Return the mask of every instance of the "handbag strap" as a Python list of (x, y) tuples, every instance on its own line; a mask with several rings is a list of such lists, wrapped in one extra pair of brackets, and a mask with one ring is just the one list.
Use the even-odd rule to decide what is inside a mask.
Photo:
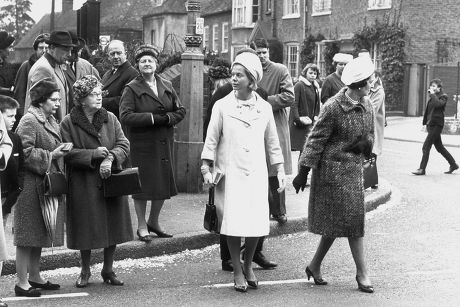
[(52, 159), (52, 157), (50, 157), (48, 164), (47, 171), (46, 169), (46, 174), (49, 174), (51, 171), (51, 167), (52, 163), (54, 163), (56, 167), (56, 168), (59, 172), (63, 172), (62, 171), (60, 168), (59, 163), (57, 163), (56, 159)]
[(215, 187), (214, 186), (210, 186), (212, 187), (209, 187), (209, 196), (208, 203), (210, 206), (214, 206), (214, 191)]

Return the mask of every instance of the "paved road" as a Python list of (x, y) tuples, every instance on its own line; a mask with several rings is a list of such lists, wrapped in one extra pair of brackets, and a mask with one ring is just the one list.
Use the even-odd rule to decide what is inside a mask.
[[(347, 241), (343, 239), (337, 241), (326, 258), (323, 269), (323, 277), (331, 283), (323, 288), (305, 281), (304, 269), (315, 250), (318, 237), (306, 232), (267, 239), (266, 254), (280, 263), (279, 269), (268, 271), (257, 270), (256, 274), (262, 282), (260, 289), (243, 294), (237, 293), (231, 288), (232, 274), (221, 271), (217, 246), (168, 256), (136, 260), (127, 260), (117, 263), (116, 272), (127, 282), (125, 287), (113, 287), (102, 284), (99, 275), (100, 265), (93, 269), (92, 285), (84, 290), (90, 295), (84, 297), (43, 299), (32, 301), (9, 301), (9, 306), (68, 306), (75, 305), (108, 306), (330, 306), (458, 306), (460, 302), (458, 296), (460, 285), (460, 217), (459, 202), (460, 174), (448, 175), (442, 173), (448, 166), (437, 153), (433, 152), (427, 171), (427, 176), (417, 177), (409, 173), (418, 166), (421, 144), (392, 141), (387, 141), (384, 156), (379, 162), (381, 175), (392, 182), (394, 186), (392, 201), (367, 215), (365, 244), (367, 258), (376, 292), (371, 295), (358, 292), (354, 278), (355, 272)], [(58, 294), (81, 291), (72, 286), (78, 274), (78, 268), (47, 271), (50, 280), (62, 282), (63, 289), (53, 293)], [(3, 277), (0, 281), (0, 293), (11, 297), (15, 277)], [(460, 148), (450, 148), (451, 153), (460, 161)]]

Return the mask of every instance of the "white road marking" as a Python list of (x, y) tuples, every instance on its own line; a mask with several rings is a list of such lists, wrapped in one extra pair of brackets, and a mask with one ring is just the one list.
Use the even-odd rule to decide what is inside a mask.
[[(285, 284), (304, 283), (308, 282), (308, 280), (306, 279), (292, 279), (290, 280), (285, 280), (265, 281), (259, 281), (259, 285), (268, 285)], [(227, 283), (223, 284), (215, 284), (200, 286), (203, 288), (221, 288), (232, 287), (235, 285), (232, 283)]]
[(44, 299), (63, 298), (69, 298), (80, 297), (89, 296), (89, 293), (84, 292), (81, 292), (77, 293), (58, 294), (52, 295), (42, 295), (39, 297), (9, 297), (1, 299), (4, 301), (14, 301), (31, 300)]

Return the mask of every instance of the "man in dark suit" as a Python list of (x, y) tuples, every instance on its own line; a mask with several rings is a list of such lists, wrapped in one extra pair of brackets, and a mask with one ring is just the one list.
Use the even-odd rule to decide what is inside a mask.
[(102, 79), (103, 89), (103, 97), (102, 104), (104, 108), (113, 113), (119, 118), (119, 108), (121, 96), (125, 85), (127, 84), (138, 75), (138, 72), (127, 60), (125, 48), (123, 42), (119, 40), (112, 40), (107, 47), (109, 59), (112, 65), (112, 69), (106, 72)]

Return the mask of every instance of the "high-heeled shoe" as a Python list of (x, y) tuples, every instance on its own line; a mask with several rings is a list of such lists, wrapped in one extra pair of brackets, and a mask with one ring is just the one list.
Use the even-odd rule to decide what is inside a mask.
[(356, 276), (356, 280), (358, 284), (358, 288), (361, 292), (370, 293), (374, 293), (374, 289), (372, 285), (366, 285), (360, 284), (362, 283), (358, 280), (358, 276)]
[(89, 279), (91, 275), (91, 273), (81, 273), (77, 280), (75, 284), (77, 288), (83, 288), (87, 287), (89, 283)]
[(139, 230), (137, 230), (137, 235), (140, 241), (146, 242), (150, 242), (152, 241), (152, 237), (149, 235), (141, 236)]
[(159, 230), (155, 229), (149, 225), (147, 223), (147, 228), (149, 232), (151, 232), (155, 233), (158, 237), (163, 238), (169, 238), (174, 236), (172, 235)]
[(238, 292), (247, 292), (247, 287), (246, 283), (245, 285), (238, 285), (237, 286), (236, 281), (234, 281), (234, 289)]
[(250, 287), (254, 289), (257, 289), (258, 287), (258, 281), (257, 279), (253, 280), (249, 280), (247, 277), (246, 273), (245, 273), (243, 269), (243, 274), (248, 285)]
[(101, 271), (101, 275), (105, 283), (110, 284), (116, 286), (120, 286), (124, 285), (124, 282), (118, 279), (116, 275), (113, 271), (111, 272), (107, 272)]
[(313, 279), (315, 284), (318, 285), (327, 285), (328, 283), (324, 280), (321, 278), (315, 278), (314, 274), (311, 271), (307, 265), (305, 271), (307, 275), (308, 280), (310, 280), (311, 276)]

